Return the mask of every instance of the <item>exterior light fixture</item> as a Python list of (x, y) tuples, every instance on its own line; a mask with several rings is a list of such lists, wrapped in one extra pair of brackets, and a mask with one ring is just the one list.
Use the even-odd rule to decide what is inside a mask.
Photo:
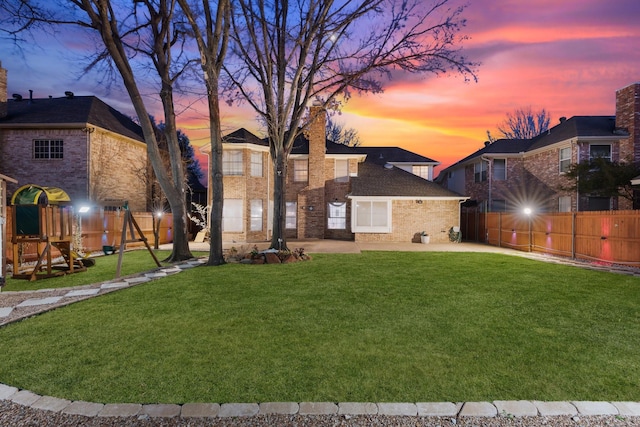
[(88, 206), (82, 206), (80, 207), (78, 212), (81, 213), (86, 213), (90, 211), (90, 207)]

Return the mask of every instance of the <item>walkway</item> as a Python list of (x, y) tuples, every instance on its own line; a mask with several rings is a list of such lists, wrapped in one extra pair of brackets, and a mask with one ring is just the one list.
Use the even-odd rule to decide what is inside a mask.
[[(29, 409), (83, 417), (136, 417), (143, 420), (152, 418), (193, 420), (198, 419), (228, 419), (261, 416), (338, 416), (347, 421), (355, 416), (434, 417), (449, 419), (452, 424), (457, 424), (456, 420), (525, 417), (551, 417), (551, 421), (545, 418), (543, 423), (549, 425), (553, 423), (553, 417), (567, 417), (578, 423), (581, 417), (602, 416), (620, 420), (632, 417), (632, 423), (640, 422), (640, 402), (565, 401), (560, 402), (523, 401), (457, 402), (287, 402), (237, 403), (140, 404), (136, 403), (106, 404), (62, 399), (50, 396), (43, 396), (0, 383), (0, 401), (21, 405)], [(204, 259), (195, 259), (166, 268), (110, 282), (73, 288), (24, 292), (0, 292), (0, 325), (8, 323), (84, 299), (158, 279), (203, 264)], [(640, 276), (639, 270), (622, 267), (594, 265), (553, 257), (470, 243), (453, 244), (414, 244), (362, 243), (335, 241), (289, 241), (290, 248), (304, 247), (306, 253), (358, 253), (363, 250), (406, 251), (495, 252), (590, 268)], [(194, 244), (192, 250), (208, 250), (208, 244)], [(226, 246), (241, 245), (233, 243)]]

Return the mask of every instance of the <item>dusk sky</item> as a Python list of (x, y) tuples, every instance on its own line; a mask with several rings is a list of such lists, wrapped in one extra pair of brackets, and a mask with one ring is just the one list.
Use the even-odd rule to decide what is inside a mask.
[[(464, 15), (468, 22), (464, 31), (470, 38), (462, 47), (471, 60), (479, 62), (478, 82), (465, 82), (461, 76), (440, 77), (396, 74), (381, 95), (354, 96), (346, 105), (338, 121), (347, 127), (357, 129), (364, 146), (399, 146), (439, 161), (445, 167), (482, 147), (488, 130), (498, 137), (497, 126), (510, 111), (529, 106), (535, 111), (544, 108), (550, 113), (553, 127), (561, 116), (592, 115), (613, 115), (615, 111), (615, 91), (640, 80), (640, 0), (470, 0)], [(40, 47), (29, 47), (20, 53), (6, 40), (0, 40), (0, 60), (8, 72), (8, 92), (29, 96), (29, 89), (34, 90), (34, 97), (61, 96), (69, 89), (77, 95), (95, 95), (126, 114), (132, 115), (133, 111), (123, 90), (116, 86), (107, 89), (92, 76), (79, 77), (75, 39), (62, 34), (57, 41), (43, 36)], [(194, 147), (208, 143), (207, 113), (203, 105), (196, 103), (180, 110), (178, 125), (190, 138)], [(222, 114), (225, 133), (243, 127), (261, 135), (254, 113), (245, 106), (225, 106)]]

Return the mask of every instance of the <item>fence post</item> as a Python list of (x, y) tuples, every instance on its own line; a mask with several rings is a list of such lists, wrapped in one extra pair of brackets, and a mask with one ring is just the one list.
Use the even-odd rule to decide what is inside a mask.
[(576, 259), (576, 248), (575, 250), (576, 244), (576, 212), (572, 212), (571, 233), (571, 249), (572, 259)]

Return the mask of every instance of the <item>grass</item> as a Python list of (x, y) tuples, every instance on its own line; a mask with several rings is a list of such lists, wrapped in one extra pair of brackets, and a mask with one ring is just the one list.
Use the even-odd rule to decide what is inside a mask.
[[(89, 268), (84, 272), (80, 272), (72, 274), (45, 279), (41, 279), (31, 282), (24, 279), (14, 279), (9, 276), (6, 281), (3, 291), (19, 291), (47, 289), (70, 287), (102, 282), (114, 279), (117, 267), (118, 253), (114, 255), (95, 257), (96, 265)], [(121, 276), (129, 275), (150, 270), (158, 267), (146, 249), (125, 252), (123, 258), (121, 269)], [(169, 256), (171, 252), (166, 250), (153, 251), (156, 255), (157, 259), (161, 261)], [(207, 256), (209, 253), (195, 252), (193, 256)], [(160, 262), (164, 265), (168, 264)]]
[(361, 254), (317, 254), (311, 262), (282, 265), (229, 265), (196, 269), (70, 306), (0, 329), (0, 353), (5, 355), (0, 366), (0, 382), (39, 393), (75, 400), (152, 403), (302, 401), (417, 401), (546, 400), (637, 400), (640, 375), (640, 280), (633, 277), (593, 271), (498, 254), (414, 252), (410, 253), (368, 252)]

